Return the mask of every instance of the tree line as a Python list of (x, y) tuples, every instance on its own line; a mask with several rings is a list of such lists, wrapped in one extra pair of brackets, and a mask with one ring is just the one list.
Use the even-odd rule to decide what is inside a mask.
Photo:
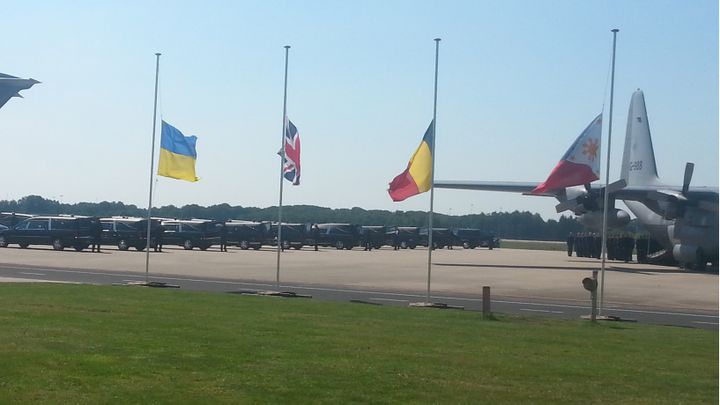
[[(565, 240), (569, 233), (585, 230), (573, 217), (563, 216), (558, 220), (550, 219), (546, 221), (537, 213), (515, 211), (460, 215), (434, 214), (434, 227), (457, 227), (478, 228), (491, 233), (500, 238), (542, 240)], [(366, 210), (360, 207), (335, 209), (310, 205), (283, 206), (283, 222), (319, 223), (338, 222), (365, 225), (408, 226), (427, 226), (428, 214), (424, 211), (406, 211)], [(104, 201), (98, 203), (84, 202), (69, 204), (32, 195), (15, 200), (0, 200), (0, 211), (25, 213), (39, 215), (71, 214), (103, 217), (108, 216), (147, 216), (147, 210), (131, 204)], [(152, 216), (171, 218), (201, 218), (219, 220), (235, 219), (257, 221), (270, 221), (277, 220), (278, 206), (263, 208), (235, 206), (224, 203), (206, 207), (194, 204), (185, 205), (181, 207), (170, 205), (153, 209)]]

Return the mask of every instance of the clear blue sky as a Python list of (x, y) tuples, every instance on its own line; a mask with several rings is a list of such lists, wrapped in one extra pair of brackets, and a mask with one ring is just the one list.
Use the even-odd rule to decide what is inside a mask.
[[(635, 88), (644, 89), (660, 176), (670, 184), (681, 184), (685, 161), (696, 162), (694, 185), (718, 185), (718, 10), (717, 1), (302, 1), (153, 1), (45, 1), (4, 2), (0, 72), (42, 81), (0, 110), (0, 134), (3, 174), (0, 183), (0, 198), (17, 198), (33, 193), (67, 202), (118, 200), (143, 206), (147, 205), (155, 52), (161, 52), (160, 111), (163, 118), (188, 134), (198, 135), (198, 184), (159, 178), (155, 205), (227, 203), (263, 207), (277, 204), (282, 107), (283, 45), (290, 44), (288, 114), (300, 131), (303, 147), (303, 184), (295, 188), (286, 183), (285, 204), (408, 210), (428, 208), (429, 193), (393, 204), (386, 192), (388, 182), (404, 169), (432, 117), (434, 37), (441, 37), (436, 164), (436, 180), (543, 181), (576, 136), (599, 113), (608, 97), (608, 77), (612, 41), (611, 28), (619, 28), (617, 57), (611, 179), (618, 178), (629, 99)], [(554, 200), (498, 193), (436, 190), (436, 211), (454, 214), (521, 209), (556, 218)]]

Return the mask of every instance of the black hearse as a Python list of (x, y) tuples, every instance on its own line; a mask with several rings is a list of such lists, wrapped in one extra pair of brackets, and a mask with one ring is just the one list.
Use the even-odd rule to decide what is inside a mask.
[(465, 249), (474, 249), (477, 247), (487, 247), (492, 250), (494, 248), (499, 246), (499, 241), (491, 233), (482, 231), (483, 230), (472, 228), (455, 228), (451, 230), (453, 238), (453, 245), (457, 246), (461, 246)]
[(13, 228), (20, 222), (24, 220), (32, 217), (32, 215), (12, 212), (0, 212), (0, 225), (3, 225), (9, 228)]
[(235, 220), (225, 221), (226, 244), (231, 245), (237, 245), (240, 249), (245, 250), (251, 248), (255, 250), (259, 250), (267, 238), (268, 228), (268, 224), (263, 222), (241, 221)]
[[(441, 249), (450, 246), (452, 243), (453, 236), (449, 228), (433, 228), (433, 249)], [(420, 242), (421, 245), (427, 247), (429, 242), (428, 237), (428, 227), (424, 227), (419, 230)]]
[[(311, 234), (310, 231), (310, 225), (301, 223), (283, 223), (281, 236), (283, 249), (293, 248), (297, 250), (301, 249), (307, 242)], [(277, 223), (268, 224), (268, 230), (266, 242), (271, 245), (277, 246), (277, 234), (278, 228)]]
[(186, 250), (192, 250), (195, 246), (202, 250), (206, 250), (213, 245), (220, 244), (223, 231), (224, 223), (219, 221), (200, 219), (192, 219), (190, 220), (168, 220), (162, 221), (163, 232), (162, 237), (164, 245), (176, 245), (181, 246)]
[(359, 233), (362, 245), (366, 245), (368, 242), (374, 249), (380, 249), (386, 242), (386, 231), (387, 231), (385, 226), (359, 226)]
[(5, 247), (11, 244), (17, 244), (22, 248), (26, 248), (31, 245), (51, 245), (54, 250), (62, 250), (66, 247), (72, 247), (77, 251), (82, 251), (92, 243), (92, 218), (80, 216), (35, 216), (22, 221), (13, 227), (0, 232), (0, 247)]
[(419, 233), (419, 227), (388, 227), (386, 233), (387, 244), (404, 249), (410, 248), (414, 250), (416, 246), (421, 243)]
[[(316, 244), (320, 246), (333, 247), (339, 250), (345, 249), (350, 250), (359, 244), (360, 238), (357, 226), (345, 223), (324, 223), (322, 224), (317, 224), (313, 226), (313, 238), (317, 238)], [(314, 229), (316, 225), (317, 230)]]
[[(120, 251), (125, 251), (132, 247), (139, 251), (143, 251), (146, 247), (147, 243), (147, 219), (135, 217), (117, 217), (101, 218), (102, 232), (101, 240), (102, 244), (116, 245)], [(153, 219), (151, 222), (151, 248), (157, 245), (159, 237), (163, 230), (159, 220)]]

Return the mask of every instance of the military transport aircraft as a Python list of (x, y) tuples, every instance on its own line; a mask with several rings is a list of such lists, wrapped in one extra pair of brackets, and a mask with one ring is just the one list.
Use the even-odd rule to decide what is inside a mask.
[[(590, 228), (601, 230), (604, 192), (609, 192), (608, 226), (617, 228), (625, 225), (631, 220), (628, 213), (614, 207), (614, 200), (622, 200), (642, 225), (666, 249), (661, 256), (674, 259), (685, 267), (703, 270), (709, 261), (718, 266), (718, 187), (691, 187), (690, 183), (694, 167), (693, 163), (686, 164), (683, 186), (669, 186), (662, 183), (658, 176), (643, 92), (638, 89), (632, 96), (629, 111), (621, 173), (621, 179), (605, 187), (601, 185), (570, 187), (536, 195), (553, 196), (561, 202), (556, 207), (558, 212), (569, 210), (578, 216), (579, 222)], [(434, 186), (439, 188), (513, 192), (528, 194), (540, 183), (464, 181), (435, 181)]]
[(0, 108), (2, 108), (9, 99), (13, 97), (23, 97), (18, 92), (22, 90), (28, 89), (39, 82), (33, 79), (23, 79), (5, 74), (0, 73)]

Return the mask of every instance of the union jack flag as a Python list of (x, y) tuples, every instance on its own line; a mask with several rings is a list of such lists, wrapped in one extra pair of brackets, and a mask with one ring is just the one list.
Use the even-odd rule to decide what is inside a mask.
[(285, 131), (285, 137), (283, 163), (283, 176), (294, 185), (300, 185), (300, 150), (301, 152), (300, 138), (296, 127), (287, 117), (287, 123)]

